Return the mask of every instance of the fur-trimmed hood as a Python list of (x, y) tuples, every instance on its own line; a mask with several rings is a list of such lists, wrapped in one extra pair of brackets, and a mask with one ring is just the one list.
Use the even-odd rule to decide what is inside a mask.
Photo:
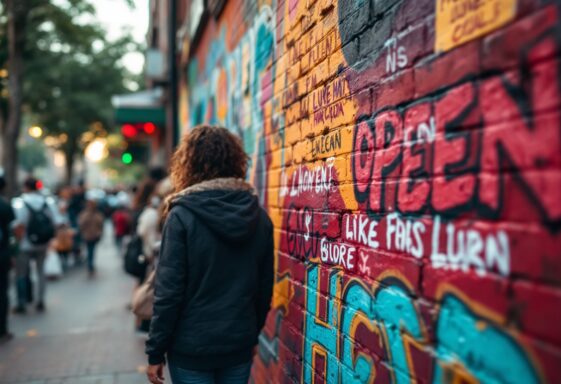
[(259, 219), (260, 209), (257, 196), (253, 187), (242, 179), (230, 178), (218, 178), (196, 184), (170, 196), (166, 201), (166, 210), (170, 211), (177, 206), (184, 207), (196, 216), (223, 239), (236, 242), (247, 240), (255, 231), (255, 227)]

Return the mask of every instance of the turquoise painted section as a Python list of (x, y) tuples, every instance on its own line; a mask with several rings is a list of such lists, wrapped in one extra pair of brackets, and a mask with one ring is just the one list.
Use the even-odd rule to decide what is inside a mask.
[(524, 351), (509, 335), (487, 320), (477, 316), (457, 297), (450, 294), (443, 298), (436, 331), (437, 345), (436, 352), (440, 363), (435, 364), (435, 369), (433, 383), (443, 383), (445, 378), (442, 364), (460, 363), (468, 372), (482, 383), (494, 383), (531, 384), (540, 382), (537, 374)]
[(405, 332), (417, 340), (423, 340), (422, 326), (412, 299), (407, 290), (399, 284), (394, 284), (377, 290), (374, 308), (374, 312), (376, 320), (381, 323), (389, 345), (386, 345), (386, 349), (389, 354), (389, 359), (394, 369), (399, 371), (395, 373), (395, 382), (398, 384), (404, 384), (409, 383), (412, 376), (407, 362), (405, 346), (401, 335)]
[[(368, 320), (371, 328), (377, 327), (384, 335), (384, 347), (392, 375), (392, 383), (407, 384), (416, 376), (408, 362), (406, 346), (402, 337), (406, 334), (422, 344), (428, 342), (423, 321), (408, 288), (397, 278), (388, 278), (379, 283), (380, 287), (373, 293), (367, 286), (357, 280), (348, 282), (342, 292), (340, 307), (337, 300), (338, 289), (341, 284), (342, 272), (331, 273), (329, 284), (330, 299), (327, 309), (327, 326), (315, 321), (319, 317), (318, 300), (320, 290), (317, 265), (311, 265), (307, 270), (305, 327), (303, 373), (303, 383), (313, 383), (313, 346), (317, 345), (327, 352), (327, 370), (325, 376), (328, 383), (367, 383), (374, 372), (373, 361), (361, 354), (353, 356), (355, 346), (353, 320), (359, 315)], [(531, 384), (539, 382), (538, 375), (525, 352), (512, 337), (488, 320), (471, 312), (468, 306), (455, 296), (448, 294), (443, 299), (437, 322), (435, 350), (437, 361), (434, 367), (433, 384), (444, 383), (450, 378), (445, 375), (443, 365), (454, 364), (464, 366), (467, 373), (483, 383), (496, 383)]]
[[(306, 297), (306, 301), (307, 309), (305, 319), (305, 331), (306, 335), (304, 341), (303, 380), (307, 383), (311, 383), (313, 376), (312, 362), (313, 362), (313, 347), (316, 343), (328, 352), (325, 377), (328, 383), (334, 383), (338, 382), (338, 361), (337, 357), (338, 331), (338, 320), (339, 316), (338, 309), (335, 300), (330, 300), (327, 309), (327, 326), (317, 323), (315, 319), (319, 317), (318, 296), (320, 293), (320, 289), (318, 277), (318, 267), (315, 266), (307, 270)], [(337, 288), (340, 284), (340, 274), (330, 274), (329, 288), (330, 296), (337, 297)]]
[(348, 368), (347, 372), (341, 372), (341, 383), (366, 383), (373, 372), (372, 361), (361, 355), (353, 356), (353, 351), (355, 346), (355, 342), (350, 336), (352, 333), (351, 327), (356, 316), (362, 316), (367, 319), (374, 319), (374, 312), (372, 306), (372, 297), (369, 291), (361, 284), (357, 282), (352, 282), (345, 290), (342, 300), (345, 306), (341, 318), (341, 331), (343, 335), (343, 340), (341, 353), (343, 364)]

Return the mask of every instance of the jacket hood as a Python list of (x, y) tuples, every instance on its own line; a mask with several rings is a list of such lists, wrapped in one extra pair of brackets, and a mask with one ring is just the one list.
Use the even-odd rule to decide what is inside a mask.
[(259, 203), (253, 187), (242, 179), (228, 178), (218, 178), (194, 185), (170, 197), (167, 201), (169, 209), (176, 205), (184, 207), (190, 211), (221, 238), (231, 242), (243, 242), (250, 238), (255, 232), (260, 215)]

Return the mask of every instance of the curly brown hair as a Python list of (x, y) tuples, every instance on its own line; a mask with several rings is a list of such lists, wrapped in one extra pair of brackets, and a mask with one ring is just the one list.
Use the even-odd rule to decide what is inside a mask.
[(176, 192), (180, 191), (195, 184), (211, 179), (228, 177), (245, 178), (248, 166), (249, 156), (245, 153), (240, 139), (225, 128), (205, 125), (199, 125), (183, 136), (179, 146), (172, 157), (171, 166), (171, 179)]

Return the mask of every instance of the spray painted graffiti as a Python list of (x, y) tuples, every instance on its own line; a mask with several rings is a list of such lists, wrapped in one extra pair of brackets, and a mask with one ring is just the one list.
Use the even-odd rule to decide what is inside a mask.
[[(470, 82), (457, 86), (442, 96), (415, 103), (411, 107), (402, 109), (387, 109), (372, 116), (360, 116), (355, 129), (353, 175), (356, 181), (355, 193), (357, 200), (365, 205), (365, 210), (373, 214), (383, 214), (394, 209), (407, 214), (439, 213), (450, 217), (472, 211), (486, 218), (497, 218), (501, 216), (507, 183), (522, 190), (546, 224), (553, 230), (561, 228), (561, 205), (558, 200), (540, 193), (541, 187), (548, 182), (546, 173), (526, 177), (524, 171), (536, 166), (561, 163), (561, 145), (543, 144), (561, 142), (561, 132), (556, 116), (535, 117), (549, 104), (561, 102), (561, 91), (558, 86), (552, 87), (548, 82), (559, 77), (559, 62), (553, 61), (534, 66), (528, 64), (532, 56), (554, 51), (556, 47), (554, 39), (543, 37), (525, 52), (522, 71), (530, 76), (523, 84), (519, 74), (493, 76), (477, 84)], [(515, 180), (510, 180), (507, 174), (490, 175), (505, 168), (510, 167)], [(427, 127), (433, 118), (436, 122), (434, 134), (427, 134)], [(502, 115), (509, 116), (509, 123), (497, 123), (497, 118)], [(401, 180), (391, 187), (387, 181), (393, 178)], [(524, 157), (517, 156), (521, 149), (522, 144), (524, 148)], [(544, 88), (549, 90), (547, 100), (543, 95)]]
[(446, 52), (435, 52), (435, 0), (370, 1), (366, 0), (310, 1), (267, 1), (241, 0), (227, 2), (219, 19), (208, 23), (188, 68), (188, 112), (191, 126), (202, 122), (225, 125), (242, 137), (246, 151), (252, 155), (251, 178), (275, 225), (275, 288), (271, 311), (261, 335), (251, 377), (252, 383), (519, 383), (556, 382), (561, 375), (561, 313), (555, 309), (561, 307), (561, 151), (561, 3), (554, 1), (519, 1), (512, 20)]
[[(370, 288), (361, 281), (354, 279), (343, 283), (342, 272), (332, 272), (329, 277), (329, 289), (330, 301), (326, 311), (323, 315), (318, 305), (320, 292), (318, 266), (309, 267), (307, 272), (306, 321), (306, 338), (304, 342), (303, 382), (313, 382), (314, 372), (322, 372), (330, 382), (372, 382), (376, 375), (376, 366), (371, 355), (361, 352), (358, 328), (363, 327), (383, 344), (384, 352), (392, 369), (390, 373), (391, 381), (397, 383), (409, 383), (411, 379), (420, 378), (411, 357), (413, 345), (422, 346), (428, 342), (427, 332), (412, 295), (410, 284), (404, 279), (387, 272), (374, 287)], [(473, 312), (453, 291), (444, 293), (436, 322), (436, 360), (434, 364), (433, 383), (453, 382), (457, 379), (466, 382), (488, 382), (539, 383), (539, 377), (523, 351), (509, 334), (502, 331), (492, 320)], [(516, 375), (508, 369), (512, 365)]]
[[(238, 134), (242, 139), (246, 152), (253, 155), (252, 160), (257, 162), (265, 160), (259, 155), (265, 152), (262, 132), (264, 117), (263, 103), (270, 98), (271, 89), (270, 84), (273, 75), (274, 49), (273, 43), (274, 20), (271, 7), (261, 7), (260, 13), (254, 18), (253, 23), (232, 50), (228, 27), (225, 23), (220, 28), (220, 36), (211, 43), (203, 64), (194, 59), (189, 65), (188, 74), (190, 117), (191, 126), (203, 123), (224, 126)], [(265, 189), (260, 172), (256, 172), (255, 182), (261, 191)], [(256, 164), (254, 169), (264, 170), (264, 164)]]

